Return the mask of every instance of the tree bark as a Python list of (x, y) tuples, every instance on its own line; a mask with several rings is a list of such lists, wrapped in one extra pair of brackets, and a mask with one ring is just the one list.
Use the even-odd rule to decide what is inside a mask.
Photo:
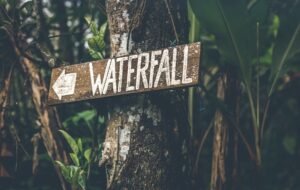
[(224, 74), (218, 79), (217, 86), (217, 97), (222, 105), (216, 110), (214, 121), (213, 153), (212, 158), (211, 190), (236, 189), (237, 185), (238, 160), (238, 136), (237, 132), (235, 128), (239, 128), (239, 113), (240, 115), (239, 104), (240, 84), (237, 78), (237, 73), (235, 67), (225, 68)]
[(10, 135), (9, 134), (9, 129), (7, 125), (5, 125), (5, 113), (8, 102), (9, 91), (11, 82), (11, 77), (13, 70), (13, 66), (11, 66), (11, 68), (7, 75), (3, 79), (3, 88), (0, 89), (0, 178), (3, 177), (13, 177), (10, 172), (13, 171), (13, 164), (7, 164), (14, 160), (14, 155), (12, 139)]
[[(213, 190), (220, 190), (224, 189), (225, 184), (226, 180), (226, 161), (225, 163), (226, 158), (228, 135), (228, 124), (221, 110), (218, 109), (215, 114), (214, 123), (214, 130), (213, 147), (212, 166), (211, 181), (211, 185), (210, 189)], [(227, 76), (225, 73), (223, 76), (218, 79), (217, 88), (217, 98), (223, 102), (224, 102), (227, 88)]]
[[(132, 95), (124, 97), (118, 97), (113, 99), (109, 106), (110, 113), (109, 114), (108, 125), (102, 155), (101, 165), (105, 163), (107, 171), (107, 189), (181, 189), (188, 188), (187, 173), (189, 169), (185, 161), (187, 157), (187, 146), (186, 148), (188, 130), (187, 119), (181, 99), (181, 97), (185, 95), (183, 91), (175, 91), (171, 92), (158, 92), (141, 95)], [(106, 5), (109, 26), (111, 46), (111, 57), (119, 56), (171, 46), (173, 42), (181, 43), (186, 42), (186, 33), (187, 29), (186, 16), (186, 1), (166, 0), (155, 1), (139, 0), (107, 0)]]
[[(51, 108), (47, 106), (47, 96), (48, 92), (44, 81), (40, 73), (34, 63), (26, 57), (24, 57), (17, 44), (17, 40), (15, 36), (10, 27), (6, 29), (6, 33), (10, 41), (11, 45), (14, 50), (15, 55), (20, 59), (19, 63), (23, 71), (23, 72), (30, 81), (30, 84), (32, 95), (33, 104), (37, 113), (40, 123), (40, 135), (46, 150), (49, 156), (52, 160), (56, 160), (60, 161), (64, 163), (68, 163), (68, 160), (66, 152), (63, 147), (63, 143), (59, 137), (57, 132), (60, 127), (60, 121), (58, 120), (57, 113), (55, 108)], [(54, 165), (56, 171), (61, 184), (62, 189), (65, 190), (69, 189), (69, 185), (67, 184), (59, 170), (58, 166)]]

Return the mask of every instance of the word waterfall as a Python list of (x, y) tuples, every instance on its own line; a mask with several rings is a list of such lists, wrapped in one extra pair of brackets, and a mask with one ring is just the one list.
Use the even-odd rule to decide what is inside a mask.
[(181, 45), (173, 47), (120, 57), (68, 66), (53, 69), (51, 79), (50, 89), (48, 99), (49, 104), (54, 104), (70, 102), (88, 99), (92, 99), (134, 93), (138, 93), (157, 90), (174, 88), (195, 85), (199, 83), (200, 43), (194, 43), (189, 45)]

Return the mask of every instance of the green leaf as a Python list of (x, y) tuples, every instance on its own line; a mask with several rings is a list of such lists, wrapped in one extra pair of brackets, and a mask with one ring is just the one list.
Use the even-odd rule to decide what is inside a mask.
[(93, 120), (96, 115), (96, 111), (94, 110), (84, 110), (84, 111), (77, 113), (74, 115), (66, 119), (63, 123), (64, 127), (67, 127), (69, 125), (79, 125), (79, 123), (82, 119), (83, 120), (88, 123), (89, 122)]
[(94, 119), (96, 115), (96, 111), (94, 110), (84, 110), (86, 111), (79, 112), (78, 115), (81, 119), (83, 119), (87, 122), (88, 122)]
[(68, 118), (63, 122), (63, 126), (66, 127), (70, 125), (78, 125), (81, 118), (77, 116), (79, 115), (76, 114)]
[(99, 32), (97, 36), (99, 41), (98, 42), (99, 48), (100, 46), (103, 51), (105, 47), (105, 35), (107, 27), (107, 22), (106, 22), (102, 24), (100, 28)]
[(92, 21), (91, 22), (91, 17), (89, 16), (88, 16), (84, 17), (84, 18), (88, 25), (90, 25)]
[(34, 5), (32, 0), (28, 1), (25, 1), (20, 4), (19, 9), (19, 10), (26, 9), (27, 12), (32, 12), (33, 11), (33, 7)]
[(93, 37), (88, 39), (88, 44), (89, 48), (95, 51), (101, 51), (102, 50), (101, 47), (98, 47), (98, 39), (97, 41), (96, 37)]
[(100, 124), (104, 124), (105, 122), (105, 117), (100, 115), (99, 114), (98, 121)]
[(68, 171), (69, 173), (68, 172), (68, 177), (69, 177), (71, 181), (68, 181), (74, 185), (77, 185), (78, 175), (81, 170), (81, 168), (77, 166), (71, 165), (69, 166), (67, 166)]
[(80, 153), (81, 152), (83, 151), (83, 147), (81, 138), (78, 138), (77, 143), (77, 145)]
[(98, 32), (97, 29), (95, 22), (94, 23), (91, 19), (91, 17), (85, 17), (85, 21), (88, 23), (89, 27), (91, 30), (93, 34), (93, 35), (97, 35)]
[(76, 166), (80, 166), (80, 163), (78, 158), (76, 154), (72, 153), (70, 153), (70, 156), (73, 162)]
[(273, 61), (271, 74), (271, 78), (272, 84), (269, 92), (269, 96), (271, 96), (274, 90), (275, 84), (277, 83), (278, 79), (283, 73), (284, 65), (288, 63), (295, 55), (300, 53), (300, 2), (297, 2), (297, 4), (289, 8), (292, 10), (287, 10), (287, 13), (281, 14), (279, 15), (280, 21), (280, 25), (273, 52), (273, 58), (272, 56)]
[(76, 142), (67, 132), (63, 130), (59, 130), (62, 134), (71, 148), (74, 153), (77, 154), (78, 154), (79, 150)]
[(91, 160), (91, 154), (92, 150), (93, 149), (89, 148), (85, 150), (84, 155), (85, 158), (88, 162), (89, 164)]
[(70, 182), (71, 182), (71, 178), (69, 172), (70, 174), (70, 168), (69, 170), (68, 166), (66, 166), (62, 163), (59, 161), (55, 161), (56, 164), (60, 167), (62, 174), (67, 181)]
[(70, 154), (71, 158), (75, 164), (76, 165), (69, 165), (67, 166), (63, 164), (63, 163), (59, 161), (55, 161), (55, 162), (59, 167), (61, 171), (64, 178), (75, 187), (80, 187), (83, 189), (87, 188), (86, 187), (86, 178), (85, 171), (81, 169), (81, 168), (79, 165), (79, 161), (77, 156), (73, 153)]
[(60, 167), (64, 167), (65, 165), (61, 162), (56, 160), (55, 163)]
[(95, 29), (97, 28), (95, 24), (92, 21), (88, 20), (90, 21), (86, 21), (89, 23), (91, 30), (93, 34), (93, 37), (89, 38), (88, 41), (88, 46), (89, 46), (88, 50), (91, 56), (95, 59), (103, 59), (103, 57), (105, 50), (105, 35), (107, 27), (107, 22), (103, 23), (99, 29), (100, 30)]
[(256, 26), (257, 22), (264, 23), (268, 14), (269, 0), (263, 0), (251, 1), (251, 4), (244, 0), (233, 0), (229, 1), (221, 0), (212, 0), (208, 1), (204, 0), (191, 0), (191, 6), (195, 14), (206, 29), (211, 33), (215, 35), (217, 44), (222, 55), (227, 63), (233, 64), (238, 66), (243, 80), (248, 87), (251, 86), (252, 61), (256, 56)]
[(103, 55), (99, 52), (95, 51), (94, 50), (89, 48), (88, 50), (90, 55), (93, 57), (91, 58), (98, 59), (103, 59)]
[(84, 171), (82, 169), (79, 173), (78, 178), (78, 180), (77, 180), (80, 187), (84, 190), (86, 189), (86, 176)]
[(297, 139), (295, 137), (291, 136), (285, 136), (283, 140), (283, 145), (285, 149), (288, 153), (292, 155), (295, 154), (297, 143)]
[(61, 168), (63, 177), (70, 183), (74, 185), (77, 185), (78, 187), (77, 179), (78, 181), (78, 174), (80, 173), (81, 169), (80, 167), (72, 165), (67, 166), (63, 165), (57, 161), (56, 162), (60, 167)]
[(95, 36), (93, 37), (88, 39), (88, 44), (89, 48), (95, 51), (100, 52), (104, 51), (105, 47), (104, 37), (103, 40), (101, 36)]
[[(259, 127), (259, 118), (254, 103), (254, 99), (252, 93), (252, 75), (253, 61), (257, 56), (257, 26), (259, 22), (261, 26), (267, 21), (269, 5), (270, 0), (258, 0), (254, 1), (238, 0), (212, 0), (208, 1), (204, 0), (190, 0), (193, 11), (205, 28), (209, 32), (215, 35), (217, 46), (224, 60), (224, 63), (232, 65), (231, 69), (237, 66), (241, 79), (245, 85), (250, 107), (253, 124), (257, 127)], [(260, 39), (267, 39), (264, 37), (267, 33), (266, 27), (263, 31), (260, 27), (259, 33)]]
[(101, 26), (99, 32), (99, 36), (103, 37), (101, 38), (104, 39), (104, 38), (107, 27), (107, 22), (104, 22)]

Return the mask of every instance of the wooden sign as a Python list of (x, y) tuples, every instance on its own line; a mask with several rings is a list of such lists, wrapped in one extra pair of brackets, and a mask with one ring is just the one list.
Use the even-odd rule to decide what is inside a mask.
[(52, 72), (48, 101), (49, 105), (99, 98), (136, 93), (189, 86), (198, 84), (199, 80), (200, 48), (200, 42), (187, 45), (181, 45), (173, 47), (120, 57), (97, 61), (93, 61), (85, 63), (54, 68)]

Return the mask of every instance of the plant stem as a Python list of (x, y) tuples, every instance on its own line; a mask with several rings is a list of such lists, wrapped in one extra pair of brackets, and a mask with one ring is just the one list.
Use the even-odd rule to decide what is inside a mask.
[(266, 122), (267, 115), (269, 110), (270, 100), (268, 97), (265, 108), (264, 109), (262, 122), (261, 126), (260, 135), (261, 140), (263, 137), (264, 130)]
[(254, 127), (253, 125), (254, 133), (255, 146), (256, 154), (256, 162), (257, 166), (260, 166), (261, 164), (261, 157), (259, 141), (259, 127), (257, 121), (257, 117), (255, 112), (255, 108), (252, 95), (250, 90), (251, 89), (247, 88), (247, 93), (250, 104), (250, 108), (252, 116), (252, 120)]
[(293, 47), (294, 43), (296, 40), (296, 38), (299, 31), (300, 33), (300, 24), (298, 24), (298, 25), (285, 51), (280, 61), (278, 70), (277, 70), (271, 86), (270, 90), (268, 94), (268, 96), (269, 98), (272, 94), (274, 90), (275, 84), (276, 84), (281, 70), (283, 66), (283, 65), (288, 57), (289, 54), (292, 47)]
[(256, 117), (257, 115), (256, 120), (257, 126), (260, 127), (260, 87), (259, 70), (259, 24), (257, 21), (257, 44), (256, 42), (257, 49), (256, 47), (257, 51), (256, 54), (257, 64), (256, 66), (257, 68), (256, 73), (257, 71), (256, 78)]
[(260, 140), (260, 101), (260, 89), (259, 70), (259, 24), (257, 21), (256, 30), (257, 34), (256, 49), (256, 55), (257, 63), (256, 68), (257, 66), (256, 73), (257, 71), (256, 78), (256, 123), (254, 127), (255, 146), (256, 152), (257, 166), (260, 166), (261, 164), (261, 159)]
[(190, 138), (193, 138), (194, 129), (193, 120), (193, 105), (194, 99), (193, 97), (194, 93), (194, 89), (195, 88), (191, 87), (187, 90), (189, 90), (188, 93), (188, 118), (190, 126)]

